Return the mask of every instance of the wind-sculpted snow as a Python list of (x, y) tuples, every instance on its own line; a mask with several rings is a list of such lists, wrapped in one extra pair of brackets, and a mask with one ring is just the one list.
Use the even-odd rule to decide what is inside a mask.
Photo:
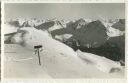
[(78, 56), (87, 63), (90, 64), (95, 65), (93, 66), (97, 66), (95, 67), (104, 72), (110, 73), (115, 71), (113, 70), (117, 71), (121, 71), (122, 68), (119, 62), (116, 62), (111, 60), (104, 57), (99, 56), (89, 53), (82, 52), (79, 50), (77, 50)]

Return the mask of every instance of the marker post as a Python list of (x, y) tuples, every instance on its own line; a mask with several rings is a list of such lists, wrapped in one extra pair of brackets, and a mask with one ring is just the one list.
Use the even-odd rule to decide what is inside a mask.
[(42, 45), (37, 45), (39, 46), (34, 46), (34, 49), (37, 49), (35, 51), (35, 55), (37, 52), (38, 55), (39, 65), (41, 65), (40, 54), (40, 50), (42, 47)]

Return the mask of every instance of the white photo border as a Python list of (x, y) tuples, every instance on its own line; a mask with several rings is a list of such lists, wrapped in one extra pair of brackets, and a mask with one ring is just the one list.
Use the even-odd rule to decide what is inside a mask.
[[(4, 83), (125, 83), (127, 81), (127, 77), (128, 63), (128, 55), (127, 57), (128, 53), (127, 51), (128, 47), (128, 29), (127, 31), (128, 23), (128, 18), (127, 14), (128, 10), (128, 0), (53, 0), (55, 1), (51, 0), (2, 0), (1, 3), (1, 17), (2, 15), (1, 20), (2, 21), (1, 24), (2, 24), (1, 27), (1, 82)], [(3, 74), (4, 76), (3, 70), (4, 72), (4, 62), (3, 64), (4, 56), (4, 34), (2, 34), (2, 32), (4, 32), (3, 28), (4, 22), (4, 4), (7, 3), (125, 3), (125, 20), (126, 24), (125, 25), (126, 28), (125, 29), (126, 34), (125, 37), (125, 49), (126, 47), (125, 52), (126, 68), (125, 74), (126, 74), (124, 79), (42, 79), (44, 80), (40, 79), (24, 79), (26, 80), (20, 79), (4, 79)]]

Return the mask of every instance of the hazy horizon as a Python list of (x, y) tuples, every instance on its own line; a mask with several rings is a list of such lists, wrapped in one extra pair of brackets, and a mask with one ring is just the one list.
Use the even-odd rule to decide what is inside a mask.
[(124, 19), (125, 17), (125, 4), (123, 3), (6, 3), (5, 6), (5, 19), (12, 18), (20, 17), (23, 18), (61, 18), (68, 19), (79, 18), (96, 19), (105, 18), (110, 19), (114, 19), (119, 18)]

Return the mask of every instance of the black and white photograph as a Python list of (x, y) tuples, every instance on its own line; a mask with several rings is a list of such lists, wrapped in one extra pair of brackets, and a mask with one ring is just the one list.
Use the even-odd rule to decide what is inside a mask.
[(124, 79), (125, 77), (125, 19), (125, 3), (4, 3), (4, 27), (3, 25), (4, 32), (2, 32), (4, 35), (4, 55), (1, 56), (4, 57), (4, 66), (3, 77), (6, 79), (93, 79), (91, 78), (98, 79), (96, 78), (103, 79), (115, 79), (113, 78)]

